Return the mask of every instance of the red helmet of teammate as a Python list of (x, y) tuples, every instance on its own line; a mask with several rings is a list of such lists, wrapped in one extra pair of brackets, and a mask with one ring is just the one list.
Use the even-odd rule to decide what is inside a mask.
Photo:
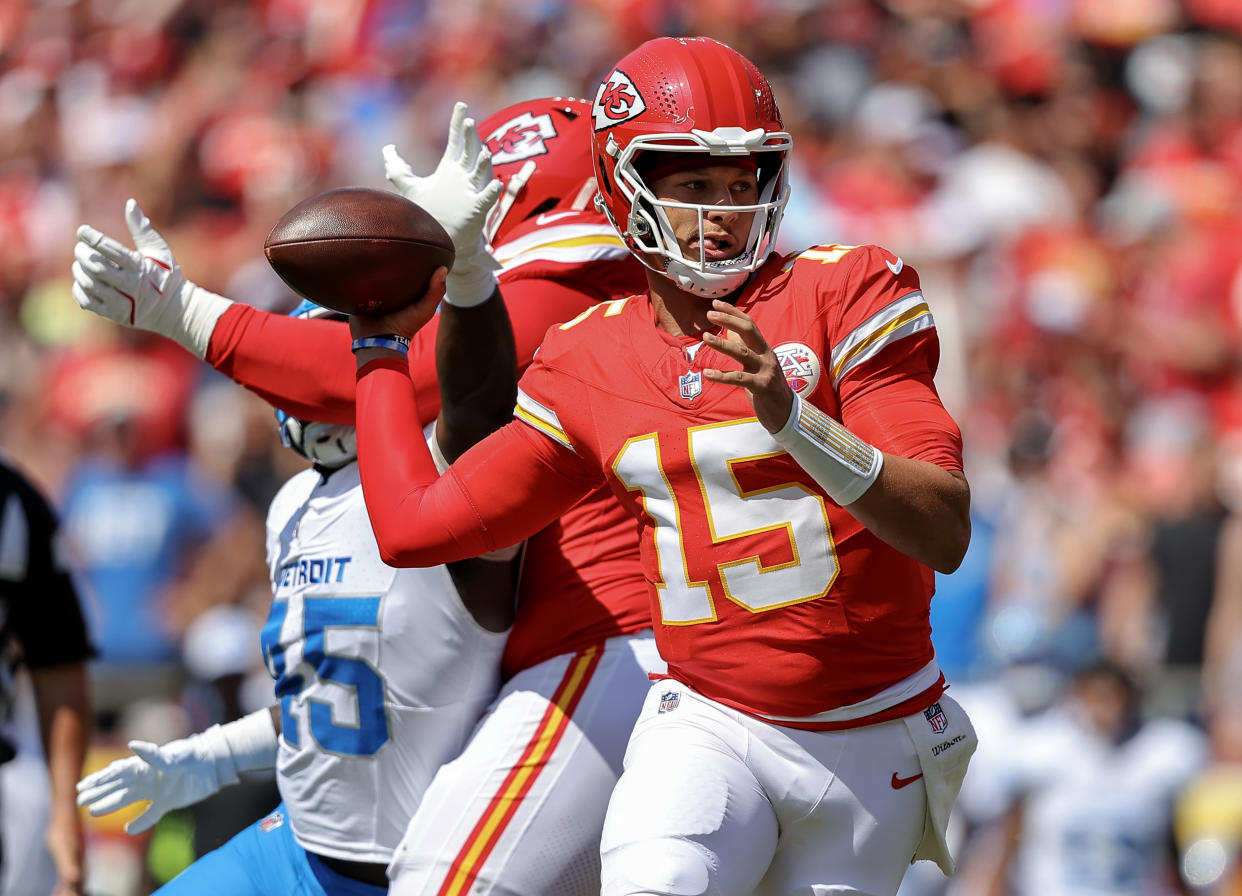
[(489, 216), (485, 234), (492, 244), (500, 243), (515, 226), (535, 215), (553, 210), (580, 210), (588, 207), (596, 188), (590, 160), (590, 105), (585, 99), (556, 97), (525, 101), (506, 108), (482, 122), (477, 128), (491, 155), (496, 176), (505, 183), (505, 191)]
[[(592, 106), (592, 159), (599, 190), (596, 201), (633, 252), (647, 267), (674, 280), (684, 289), (710, 298), (738, 289), (772, 251), (789, 192), (785, 167), (792, 140), (785, 130), (769, 82), (749, 60), (726, 45), (707, 38), (660, 38), (648, 41), (622, 59), (600, 85)], [(654, 159), (651, 154), (697, 154), (705, 165), (736, 162), (757, 172), (761, 202), (750, 206), (729, 206), (731, 212), (756, 212), (749, 237), (740, 255), (724, 261), (707, 261), (702, 247), (695, 259), (683, 256), (664, 209), (672, 207), (698, 209), (701, 224), (707, 206), (656, 200), (643, 173), (668, 171), (679, 159)], [(694, 156), (686, 156), (686, 167), (694, 165)]]

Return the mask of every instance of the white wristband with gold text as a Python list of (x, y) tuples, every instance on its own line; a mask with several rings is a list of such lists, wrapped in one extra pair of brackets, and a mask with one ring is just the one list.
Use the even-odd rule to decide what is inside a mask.
[(790, 415), (784, 426), (772, 436), (824, 490), (835, 501), (842, 506), (850, 504), (862, 496), (878, 477), (883, 465), (883, 455), (880, 450), (860, 439), (842, 425), (795, 393)]

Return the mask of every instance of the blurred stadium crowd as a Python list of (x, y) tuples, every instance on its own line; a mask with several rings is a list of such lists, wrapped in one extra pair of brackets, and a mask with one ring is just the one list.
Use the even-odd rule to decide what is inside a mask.
[[(795, 142), (793, 195), (781, 235), (785, 250), (826, 242), (882, 244), (918, 268), (941, 335), (941, 395), (965, 431), (975, 533), (965, 565), (939, 583), (932, 617), (939, 660), (980, 730), (981, 746), (962, 802), (961, 873), (947, 888), (957, 894), (1035, 891), (1036, 837), (1014, 838), (1014, 797), (1029, 809), (1050, 784), (1017, 761), (1051, 711), (1090, 729), (1090, 699), (1068, 684), (1085, 662), (1108, 658), (1132, 675), (1148, 725), (1183, 722), (1156, 765), (1113, 789), (1122, 816), (1175, 835), (1167, 867), (1149, 859), (1139, 833), (1125, 832), (1133, 879), (1089, 886), (1081, 892), (1242, 894), (1242, 377), (1242, 5), (1230, 0), (698, 0), (250, 0), (7, 0), (0, 16), (0, 443), (55, 499), (76, 552), (102, 657), (92, 666), (102, 761), (133, 737), (162, 741), (268, 703), (272, 691), (256, 645), (269, 599), (261, 527), (268, 500), (301, 460), (280, 446), (270, 408), (169, 343), (80, 312), (70, 294), (69, 264), (77, 224), (124, 234), (123, 200), (136, 196), (197, 284), (267, 309), (288, 311), (297, 301), (263, 262), (262, 241), (276, 219), (299, 199), (341, 184), (383, 186), (380, 146), (393, 141), (417, 171), (433, 168), (452, 102), (463, 98), (481, 115), (530, 96), (588, 95), (610, 62), (655, 34), (709, 34), (750, 56), (771, 79)], [(94, 822), (96, 891), (125, 896), (166, 877), (211, 840), (213, 819), (261, 813), (240, 806), (201, 813), (137, 860), (115, 821)], [(937, 872), (908, 879), (912, 894), (943, 892)], [(1106, 756), (1123, 756), (1123, 737), (1102, 734)], [(1129, 787), (1147, 787), (1137, 805), (1122, 798)]]

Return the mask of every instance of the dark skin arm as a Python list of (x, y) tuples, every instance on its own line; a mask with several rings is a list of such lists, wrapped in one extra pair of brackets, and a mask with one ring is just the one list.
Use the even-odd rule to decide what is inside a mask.
[[(964, 474), (929, 463), (885, 453), (880, 477), (847, 510), (885, 543), (939, 572), (950, 573), (960, 565), (970, 541), (969, 487)], [(730, 332), (726, 339), (706, 332), (703, 341), (742, 364), (741, 371), (704, 370), (704, 378), (746, 389), (760, 423), (772, 434), (781, 430), (792, 410), (793, 392), (784, 378), (779, 361), (750, 316), (727, 303), (716, 299), (706, 316), (711, 323), (722, 325)]]
[[(451, 463), (470, 447), (511, 420), (516, 399), (517, 361), (511, 322), (498, 289), (482, 304), (467, 309), (441, 302), (447, 269), (438, 269), (422, 302), (381, 317), (350, 317), (353, 337), (391, 333), (412, 337), (441, 307), (436, 346), (436, 364), (442, 403), (436, 426), (436, 440), (441, 453)], [(446, 564), (465, 606), (480, 625), (491, 631), (505, 631), (513, 622), (515, 609), (516, 563), (475, 557)], [(375, 358), (397, 356), (385, 349), (367, 349), (358, 353), (359, 366)]]
[(85, 665), (80, 662), (31, 669), (31, 674), (41, 735), (46, 755), (51, 790), (50, 819), (46, 835), (46, 841), (58, 873), (58, 884), (53, 896), (69, 896), (83, 893), (84, 878), (83, 857), (83, 831), (76, 799), (76, 784), (81, 775), (93, 720), (89, 699)]

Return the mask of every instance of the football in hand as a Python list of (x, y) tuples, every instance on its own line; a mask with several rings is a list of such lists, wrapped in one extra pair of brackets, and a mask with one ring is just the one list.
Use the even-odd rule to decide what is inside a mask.
[(381, 315), (409, 305), (423, 296), (433, 272), (440, 266), (451, 267), (455, 256), (452, 240), (440, 224), (424, 209), (396, 193), (359, 187), (347, 187), (328, 191), (299, 202), (279, 219), (265, 240), (264, 253), (275, 272), (298, 294), (322, 306), (347, 314)]

